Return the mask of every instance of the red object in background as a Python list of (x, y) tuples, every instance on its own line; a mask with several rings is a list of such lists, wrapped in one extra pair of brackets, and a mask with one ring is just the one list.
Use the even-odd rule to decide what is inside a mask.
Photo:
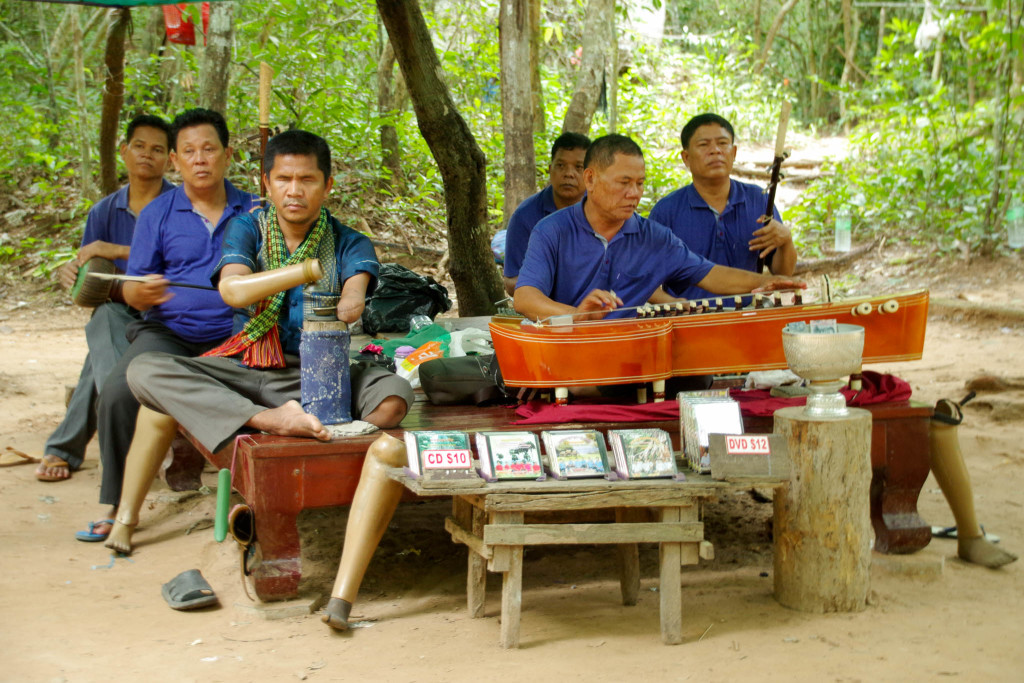
[[(184, 17), (185, 2), (180, 4), (163, 6), (166, 33), (169, 42), (188, 45), (195, 45), (195, 28), (191, 17)], [(203, 26), (204, 44), (205, 46), (205, 36), (208, 28), (210, 8), (209, 2), (203, 2), (201, 8), (201, 13)]]

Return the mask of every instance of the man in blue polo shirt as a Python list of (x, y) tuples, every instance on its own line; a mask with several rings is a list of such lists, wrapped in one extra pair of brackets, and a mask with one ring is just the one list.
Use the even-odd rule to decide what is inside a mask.
[(109, 532), (121, 492), (124, 463), (132, 438), (139, 406), (128, 385), (125, 371), (132, 360), (145, 352), (159, 351), (184, 356), (196, 356), (212, 348), (232, 333), (232, 312), (216, 291), (175, 287), (171, 283), (208, 286), (220, 255), (225, 226), (235, 216), (250, 211), (259, 198), (235, 188), (225, 177), (231, 155), (225, 118), (212, 110), (196, 108), (181, 113), (172, 124), (170, 159), (182, 178), (182, 185), (152, 201), (139, 217), (128, 262), (127, 274), (144, 276), (148, 279), (124, 284), (124, 300), (143, 314), (143, 319), (129, 324), (126, 335), (131, 344), (109, 376), (99, 398), (98, 425), (102, 467), (100, 503), (110, 507), (105, 519), (93, 524), (91, 540), (102, 540)]
[(582, 179), (584, 158), (591, 141), (586, 136), (576, 133), (563, 133), (553, 142), (549, 170), (549, 185), (539, 192), (523, 201), (517, 208), (509, 220), (505, 237), (503, 279), (506, 292), (513, 295), (532, 230), (540, 220), (560, 209), (576, 204), (583, 197), (584, 189)]
[(642, 306), (661, 285), (679, 291), (693, 284), (722, 295), (800, 287), (806, 284), (789, 277), (759, 274), (716, 264), (693, 252), (666, 227), (640, 217), (635, 211), (643, 192), (645, 165), (641, 149), (628, 137), (613, 134), (596, 139), (586, 153), (583, 178), (587, 194), (583, 201), (543, 219), (534, 229), (515, 290), (514, 303), (516, 310), (534, 320), (567, 313), (583, 319), (618, 315), (616, 308)]
[[(773, 218), (766, 226), (762, 222), (766, 199), (759, 186), (732, 180), (730, 176), (737, 153), (733, 126), (725, 119), (715, 114), (707, 113), (693, 117), (681, 131), (682, 157), (692, 176), (693, 183), (675, 191), (658, 201), (648, 216), (650, 220), (667, 226), (693, 251), (715, 263), (754, 272), (760, 256), (773, 274), (793, 275), (797, 254), (790, 231), (782, 222), (777, 210), (773, 212)], [(711, 294), (704, 288), (691, 286), (681, 290), (672, 290), (668, 294), (688, 299), (706, 298)]]
[[(163, 178), (168, 165), (170, 127), (164, 119), (150, 115), (138, 115), (128, 123), (120, 152), (128, 177), (128, 185), (99, 201), (88, 213), (80, 248), (75, 259), (61, 267), (58, 274), (61, 285), (69, 289), (74, 285), (80, 267), (96, 256), (113, 261), (121, 272), (125, 270), (137, 216), (151, 200), (175, 187)], [(116, 282), (110, 293), (110, 300), (97, 306), (85, 328), (88, 351), (78, 381), (62, 422), (46, 441), (41, 461), (35, 473), (36, 479), (46, 482), (68, 479), (82, 464), (86, 448), (96, 430), (96, 401), (104, 381), (128, 345), (125, 335), (125, 327), (139, 315), (125, 304)]]

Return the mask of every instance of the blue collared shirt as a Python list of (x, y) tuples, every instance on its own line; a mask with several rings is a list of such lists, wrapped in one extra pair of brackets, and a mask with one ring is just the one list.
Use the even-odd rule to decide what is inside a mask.
[[(102, 199), (93, 206), (88, 213), (81, 243), (82, 247), (96, 241), (102, 241), (124, 246), (131, 244), (136, 224), (136, 217), (131, 211), (129, 201), (129, 186), (127, 185)], [(176, 186), (163, 179), (160, 195), (171, 190)], [(120, 271), (125, 271), (127, 267), (127, 260), (117, 258), (114, 262)]]
[[(558, 211), (538, 223), (533, 232), (517, 285), (535, 287), (556, 302), (576, 306), (594, 289), (613, 291), (627, 307), (642, 305), (660, 285), (682, 288), (702, 280), (710, 271), (714, 264), (691, 251), (667, 228), (634, 213), (612, 239), (607, 243), (593, 231), (584, 214), (585, 201)], [(633, 316), (631, 312), (620, 313), (613, 312), (609, 317)]]
[[(715, 263), (753, 272), (756, 268), (758, 252), (748, 249), (754, 232), (763, 226), (756, 221), (764, 213), (766, 198), (761, 188), (755, 185), (732, 180), (728, 202), (721, 215), (716, 215), (692, 184), (675, 191), (658, 201), (649, 214), (649, 219), (667, 226), (693, 251)], [(700, 299), (715, 295), (698, 287), (691, 286), (680, 291), (669, 291), (673, 295), (688, 299)], [(781, 222), (780, 213), (775, 209), (774, 218)]]
[(509, 220), (505, 240), (504, 277), (517, 277), (520, 272), (532, 231), (539, 221), (557, 211), (553, 196), (553, 188), (549, 185), (542, 190), (524, 200), (517, 208)]
[[(315, 290), (339, 294), (346, 280), (360, 272), (366, 272), (372, 277), (365, 294), (369, 296), (375, 289), (379, 272), (379, 264), (372, 244), (366, 236), (340, 223), (333, 216), (329, 216), (330, 231), (321, 242), (317, 254), (325, 274), (315, 285)], [(268, 270), (260, 254), (263, 242), (256, 217), (263, 210), (250, 214), (239, 215), (228, 224), (223, 241), (223, 254), (215, 269), (212, 281), (216, 284), (223, 267), (228, 264), (242, 264), (256, 272)], [(286, 293), (279, 319), (279, 333), (284, 353), (298, 355), (303, 321), (303, 285), (290, 288)], [(241, 331), (256, 306), (235, 310), (233, 333)]]
[[(232, 217), (247, 212), (259, 203), (257, 196), (239, 190), (225, 179), (227, 204), (211, 235), (203, 218), (196, 213), (183, 188), (179, 187), (156, 198), (140, 213), (131, 247), (127, 271), (130, 275), (163, 274), (169, 281), (208, 286), (215, 267), (221, 256), (221, 245), (227, 223)], [(173, 296), (169, 301), (151, 308), (143, 314), (145, 319), (161, 322), (183, 339), (196, 343), (217, 341), (228, 336), (232, 326), (232, 313), (217, 291), (170, 287)]]

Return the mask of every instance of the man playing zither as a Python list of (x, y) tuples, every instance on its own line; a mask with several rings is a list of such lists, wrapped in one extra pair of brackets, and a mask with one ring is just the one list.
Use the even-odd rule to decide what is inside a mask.
[(582, 319), (615, 316), (615, 308), (642, 306), (660, 286), (680, 291), (693, 284), (720, 295), (806, 287), (804, 282), (789, 277), (759, 274), (716, 264), (692, 252), (668, 228), (634, 213), (644, 190), (645, 165), (641, 149), (628, 137), (613, 134), (594, 140), (586, 155), (583, 178), (587, 193), (582, 202), (545, 218), (534, 229), (515, 291), (514, 304), (517, 311), (535, 320), (568, 313)]
[[(682, 158), (690, 171), (693, 182), (659, 200), (649, 214), (649, 220), (665, 225), (694, 252), (716, 263), (755, 272), (759, 258), (763, 259), (772, 274), (793, 275), (798, 255), (789, 228), (783, 224), (777, 210), (773, 210), (773, 218), (764, 225), (765, 199), (760, 187), (732, 180), (731, 175), (737, 152), (733, 127), (725, 118), (707, 113), (693, 117), (681, 130)], [(670, 290), (669, 294), (689, 299), (703, 299), (711, 295), (706, 289), (694, 285), (681, 290)]]
[[(303, 317), (303, 277), (281, 281), (307, 259), (318, 259), (324, 274), (317, 289), (340, 294), (336, 318), (350, 324), (360, 318), (367, 294), (374, 289), (379, 267), (370, 240), (332, 218), (322, 205), (332, 186), (329, 149), (322, 137), (294, 129), (277, 135), (268, 142), (264, 162), (271, 207), (235, 218), (226, 229), (222, 256), (212, 276), (225, 300), (236, 306), (235, 336), (200, 359), (152, 353), (138, 358), (129, 367), (128, 380), (142, 406), (128, 459), (119, 512), (106, 546), (127, 554), (144, 497), (180, 422), (210, 452), (223, 448), (238, 430), (245, 427), (274, 434), (330, 439), (328, 431), (315, 416), (305, 413), (296, 399), (300, 396), (299, 342)], [(358, 364), (351, 369), (353, 414), (379, 427), (394, 427), (402, 420), (414, 398), (408, 382), (377, 366)], [(367, 459), (375, 455), (405, 460), (403, 443), (385, 434), (372, 445)]]
[[(126, 267), (137, 215), (156, 197), (175, 187), (163, 178), (168, 166), (170, 126), (163, 118), (139, 114), (128, 123), (120, 152), (128, 177), (128, 184), (95, 204), (88, 214), (80, 248), (75, 259), (61, 267), (58, 274), (61, 285), (70, 290), (74, 284), (80, 268), (95, 257), (111, 260), (122, 272)], [(138, 313), (126, 305), (119, 287), (113, 286), (110, 292), (110, 299), (96, 307), (85, 329), (88, 352), (76, 386), (62, 422), (46, 441), (42, 458), (35, 475), (38, 480), (48, 482), (66, 480), (83, 462), (86, 448), (96, 430), (96, 401), (106, 378), (129, 344), (124, 336), (127, 325), (138, 318)], [(77, 537), (83, 541), (105, 533), (110, 526), (99, 523)]]

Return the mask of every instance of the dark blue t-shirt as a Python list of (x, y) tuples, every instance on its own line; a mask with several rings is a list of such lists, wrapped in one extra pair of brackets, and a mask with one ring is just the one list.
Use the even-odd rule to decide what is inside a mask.
[[(124, 246), (131, 244), (136, 224), (136, 217), (131, 211), (129, 201), (129, 186), (127, 185), (97, 202), (88, 213), (81, 243), (82, 247), (96, 241), (102, 241)], [(161, 190), (161, 195), (173, 189), (176, 186), (163, 179)], [(117, 258), (114, 262), (120, 271), (125, 271), (127, 267), (127, 260)]]
[[(664, 285), (680, 289), (703, 279), (715, 265), (691, 251), (665, 227), (635, 214), (627, 220), (618, 233), (607, 243), (593, 231), (584, 214), (585, 198), (582, 202), (558, 211), (539, 222), (534, 229), (516, 287), (533, 286), (556, 302), (576, 306), (594, 289), (612, 291), (622, 300), (624, 308), (643, 305), (659, 286)], [(613, 311), (608, 317), (633, 316), (633, 311), (618, 313)]]
[(524, 200), (517, 208), (509, 220), (506, 233), (505, 245), (504, 268), (503, 272), (505, 277), (517, 277), (520, 272), (532, 231), (540, 220), (557, 211), (553, 196), (553, 188), (549, 185), (541, 191)]
[[(155, 198), (140, 214), (131, 247), (127, 271), (130, 275), (163, 274), (169, 281), (208, 286), (215, 267), (221, 256), (221, 245), (227, 223), (234, 216), (245, 213), (258, 204), (258, 196), (238, 190), (225, 179), (227, 205), (212, 234), (206, 225), (205, 219), (195, 211), (182, 186)], [(168, 290), (175, 295), (169, 301), (151, 308), (143, 314), (145, 319), (161, 322), (183, 339), (196, 343), (217, 341), (229, 336), (232, 324), (232, 312), (216, 291), (172, 287)]]
[[(717, 264), (755, 272), (758, 252), (748, 249), (754, 232), (763, 226), (756, 221), (763, 215), (767, 199), (761, 188), (755, 185), (732, 180), (728, 204), (718, 217), (692, 184), (675, 191), (658, 201), (649, 214), (649, 219), (667, 226), (694, 252)], [(688, 299), (701, 299), (716, 296), (702, 288), (691, 286), (679, 291), (667, 290), (672, 295)], [(774, 214), (775, 220), (782, 221), (777, 209)]]
[[(321, 242), (316, 253), (325, 274), (315, 285), (315, 290), (340, 294), (345, 281), (361, 271), (371, 275), (366, 291), (367, 297), (374, 292), (380, 268), (372, 243), (366, 236), (340, 223), (333, 216), (329, 216), (330, 230)], [(241, 264), (258, 273), (269, 269), (259, 253), (263, 243), (257, 220), (261, 210), (250, 214), (239, 215), (229, 223), (224, 236), (223, 254), (215, 269), (212, 281), (216, 284), (224, 266), (228, 264)], [(279, 319), (279, 333), (284, 353), (298, 355), (304, 315), (303, 306), (304, 286), (300, 285), (287, 290)], [(255, 306), (235, 310), (233, 333), (240, 332), (255, 310)]]

